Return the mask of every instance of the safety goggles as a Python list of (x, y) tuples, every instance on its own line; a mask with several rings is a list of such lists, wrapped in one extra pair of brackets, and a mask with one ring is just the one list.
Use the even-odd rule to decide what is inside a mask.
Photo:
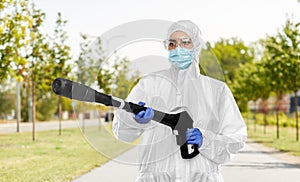
[(177, 48), (178, 46), (178, 45), (183, 48), (190, 49), (193, 47), (192, 44), (192, 40), (189, 38), (180, 38), (176, 40), (172, 39), (168, 39), (164, 41), (164, 45), (167, 50), (172, 50)]

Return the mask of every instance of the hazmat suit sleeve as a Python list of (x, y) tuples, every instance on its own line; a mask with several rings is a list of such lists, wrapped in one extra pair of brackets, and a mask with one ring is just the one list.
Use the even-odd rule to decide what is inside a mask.
[(233, 155), (243, 148), (247, 138), (247, 132), (245, 124), (236, 103), (232, 94), (228, 87), (225, 85), (219, 95), (217, 105), (218, 105), (217, 114), (220, 121), (210, 121), (216, 123), (209, 125), (211, 126), (205, 130), (204, 134), (203, 144), (199, 151), (202, 155), (216, 163), (221, 164), (226, 162), (232, 159)]
[[(134, 119), (134, 115), (123, 110), (120, 109), (116, 111), (114, 119), (112, 128), (113, 132), (117, 139), (127, 142), (131, 142), (138, 138), (143, 132), (144, 128), (149, 126), (150, 122), (147, 124), (141, 124), (137, 123)], [(143, 90), (143, 85), (142, 87), (143, 82), (141, 79), (140, 81), (132, 90), (126, 99), (127, 102), (139, 103), (137, 102), (142, 101), (147, 104), (146, 95), (144, 91)]]

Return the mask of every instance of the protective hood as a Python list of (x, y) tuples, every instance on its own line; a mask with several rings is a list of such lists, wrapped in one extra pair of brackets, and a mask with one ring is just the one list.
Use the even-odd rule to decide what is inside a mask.
[(199, 62), (199, 58), (201, 51), (202, 48), (205, 47), (205, 43), (201, 38), (201, 32), (197, 25), (192, 22), (193, 21), (187, 20), (179, 20), (181, 21), (174, 22), (169, 28), (167, 33), (167, 37), (168, 39), (171, 35), (171, 34), (177, 31), (182, 31), (188, 34), (188, 36), (192, 39), (193, 45), (193, 50), (194, 54), (192, 63), (187, 69), (183, 70), (179, 70), (173, 65), (171, 66), (171, 70), (173, 79), (177, 84), (178, 85), (184, 85), (182, 84), (186, 82), (186, 79), (191, 80), (197, 79), (200, 75)]
[(192, 40), (194, 46), (193, 48), (195, 55), (196, 56), (194, 56), (197, 63), (199, 63), (199, 57), (202, 47), (206, 46), (205, 45), (205, 43), (201, 38), (201, 32), (198, 26), (191, 21), (189, 20), (180, 20), (182, 21), (178, 21), (172, 24), (168, 30), (167, 37), (168, 39), (171, 35), (171, 34), (177, 31), (182, 31), (188, 34), (189, 36)]

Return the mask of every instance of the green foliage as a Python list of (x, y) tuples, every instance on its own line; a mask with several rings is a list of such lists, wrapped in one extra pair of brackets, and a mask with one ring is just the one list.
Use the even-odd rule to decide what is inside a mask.
[(83, 34), (81, 36), (83, 40), (81, 44), (81, 51), (78, 59), (76, 63), (78, 67), (77, 73), (77, 77), (78, 81), (90, 86), (96, 84), (101, 92), (108, 94), (112, 94), (117, 97), (125, 99), (129, 93), (129, 91), (135, 80), (138, 79), (138, 73), (129, 73), (128, 65), (130, 61), (125, 58), (120, 59), (116, 54), (108, 60), (105, 55), (105, 52), (102, 50), (101, 39), (97, 37), (95, 41), (88, 36)]
[(33, 16), (31, 16), (30, 3), (25, 0), (12, 0), (8, 1), (1, 1), (0, 4), (1, 11), (0, 12), (0, 81), (4, 79), (8, 78), (9, 75), (16, 78), (20, 83), (27, 74), (28, 60), (25, 55), (28, 49), (29, 44), (32, 37), (30, 36), (33, 25)]
[(300, 89), (300, 36), (300, 22), (294, 24), (291, 20), (287, 20), (283, 28), (283, 33), (279, 33), (281, 47), (280, 52), (281, 57), (285, 60), (287, 67), (288, 76), (286, 80), (287, 88), (287, 89), (291, 91), (296, 92)]
[[(236, 38), (229, 39), (221, 39), (220, 41), (216, 42), (212, 49), (220, 63), (222, 68), (225, 75), (225, 79), (228, 85), (231, 89), (238, 104), (241, 111), (247, 111), (247, 102), (253, 98), (252, 91), (256, 91), (255, 87), (255, 83), (248, 85), (250, 81), (251, 82), (258, 82), (256, 81), (251, 81), (253, 73), (250, 73), (256, 71), (255, 66), (253, 66), (253, 61), (254, 57), (253, 54), (253, 50), (245, 45), (243, 41)], [(210, 67), (215, 68), (219, 68), (213, 65), (206, 65), (208, 72), (214, 72), (218, 73), (222, 71), (210, 70)], [(217, 75), (219, 78), (223, 75)]]
[(248, 101), (255, 101), (259, 99), (260, 98), (264, 100), (268, 99), (271, 93), (272, 89), (267, 83), (266, 85), (267, 75), (265, 74), (265, 70), (264, 68), (261, 64), (257, 63), (256, 64), (252, 63), (247, 63), (242, 66), (240, 71), (233, 83), (232, 86), (234, 96), (237, 98), (237, 102), (242, 112), (246, 111), (247, 107)]
[[(44, 22), (45, 17), (45, 13), (36, 7), (33, 1), (21, 0), (12, 0), (8, 1), (1, 1), (0, 4), (0, 59), (0, 81), (7, 78), (9, 79), (14, 78), (19, 82), (23, 81), (24, 88), (22, 90), (26, 94), (22, 94), (22, 118), (26, 121), (28, 117), (27, 108), (28, 98), (30, 94), (34, 98), (33, 103), (34, 108), (36, 99), (39, 100), (38, 106), (49, 107), (39, 101), (51, 90), (51, 84), (54, 78), (60, 76), (66, 77), (71, 70), (67, 62), (70, 58), (69, 53), (71, 48), (65, 44), (67, 37), (64, 28), (66, 21), (62, 20), (60, 12), (58, 15), (57, 25), (55, 29), (53, 37), (45, 35), (41, 32), (41, 28)], [(44, 117), (44, 116), (49, 115), (45, 112), (53, 113), (51, 110), (39, 107), (37, 109), (37, 114)], [(51, 107), (55, 108), (57, 104), (56, 104)]]
[[(67, 78), (70, 72), (71, 72), (71, 67), (69, 63), (68, 65), (68, 61), (71, 60), (70, 51), (70, 46), (66, 45), (67, 35), (65, 28), (67, 21), (62, 19), (61, 13), (58, 13), (58, 17), (56, 21), (56, 25), (53, 36), (51, 42), (52, 43), (49, 50), (46, 52), (49, 52), (50, 57), (45, 66), (45, 68), (49, 73), (45, 75), (44, 81), (42, 82), (40, 86), (46, 91), (51, 92), (53, 96), (52, 90), (51, 87), (53, 80), (59, 77)], [(43, 114), (44, 118), (43, 119), (45, 120), (50, 119), (51, 115), (55, 112), (56, 108), (59, 108), (58, 115), (58, 116), (61, 116), (62, 109), (70, 109), (62, 107), (62, 100), (60, 96), (58, 96), (59, 98), (55, 101), (59, 103), (58, 104), (57, 106), (53, 101), (52, 111), (51, 109), (45, 109), (46, 105), (42, 109), (48, 113)], [(60, 121), (62, 119), (59, 117)]]
[(113, 95), (122, 99), (125, 99), (128, 95), (130, 91), (132, 86), (136, 84), (136, 82), (135, 82), (139, 77), (139, 73), (134, 73), (130, 75), (129, 75), (130, 73), (128, 68), (129, 60), (125, 59), (121, 59), (120, 61), (115, 64), (114, 69), (116, 74), (115, 77), (114, 83), (116, 86), (116, 87), (112, 92)]
[[(276, 94), (278, 101), (281, 99), (282, 95), (289, 92), (293, 92), (296, 93), (300, 88), (300, 32), (299, 28), (300, 26), (300, 22), (294, 23), (288, 19), (283, 27), (282, 31), (278, 31), (277, 35), (272, 36), (268, 36), (264, 42), (265, 46), (265, 53), (263, 59), (263, 64), (265, 68), (266, 72), (268, 78), (266, 83), (270, 85), (272, 89)], [(296, 117), (297, 129), (298, 127), (298, 118), (296, 113)], [(279, 108), (276, 104), (276, 113)], [(296, 138), (299, 139), (297, 130)], [(279, 137), (279, 134), (276, 135)], [(277, 119), (277, 123), (279, 122)], [(297, 111), (297, 104), (296, 109)]]
[(61, 14), (62, 13), (58, 13), (58, 17), (56, 22), (56, 26), (53, 35), (48, 42), (48, 45), (44, 51), (47, 54), (45, 55), (47, 59), (48, 60), (44, 60), (43, 68), (43, 72), (41, 72), (40, 78), (43, 78), (43, 81), (38, 83), (39, 87), (38, 88), (48, 92), (51, 91), (51, 87), (52, 83), (53, 80), (58, 77), (62, 77), (67, 78), (69, 74), (71, 71), (71, 65), (67, 62), (71, 60), (70, 52), (70, 48), (71, 47), (66, 44), (67, 37), (68, 39), (67, 34), (65, 30), (64, 31), (67, 21), (62, 19)]
[(254, 58), (252, 53), (253, 51), (245, 45), (243, 41), (236, 38), (233, 38), (229, 39), (221, 39), (220, 41), (216, 42), (213, 48), (213, 50), (221, 65), (224, 71), (226, 81), (229, 85), (231, 88), (231, 84), (235, 79), (240, 70), (242, 65), (249, 62), (252, 62)]
[(269, 79), (268, 82), (272, 87), (274, 92), (278, 95), (292, 91), (298, 91), (300, 88), (300, 73), (299, 75), (300, 67), (300, 36), (299, 25), (300, 23), (296, 24), (293, 23), (288, 19), (281, 33), (280, 31), (274, 36), (268, 36), (264, 42), (265, 46), (265, 53), (263, 59), (264, 66), (267, 73)]
[(57, 96), (55, 96), (52, 94), (48, 94), (46, 95), (42, 95), (44, 96), (40, 98), (42, 99), (38, 99), (36, 105), (37, 108), (36, 119), (40, 121), (48, 121), (52, 119), (54, 114), (57, 110)]
[[(80, 48), (81, 48), (79, 57), (78, 58), (75, 62), (77, 65), (78, 70), (76, 70), (77, 75), (77, 81), (83, 83), (87, 85), (91, 85), (97, 82), (97, 77), (102, 74), (106, 74), (104, 67), (104, 61), (106, 58), (103, 53), (102, 47), (101, 44), (101, 39), (97, 37), (96, 39), (91, 38), (87, 35), (83, 34), (81, 34), (81, 38), (84, 40), (80, 43)], [(105, 83), (106, 79), (102, 81)]]
[(111, 86), (113, 81), (113, 75), (112, 71), (111, 71), (108, 69), (103, 69), (99, 70), (99, 71), (97, 75), (97, 78), (99, 89), (105, 93), (108, 94), (112, 92)]
[[(217, 56), (221, 60), (221, 64), (225, 71), (227, 79), (228, 83), (231, 88), (239, 106), (242, 111), (246, 111), (247, 102), (251, 100), (255, 101), (260, 98), (265, 100), (274, 93), (279, 100), (285, 93), (294, 92), (300, 89), (300, 35), (299, 31), (300, 23), (294, 23), (288, 19), (280, 32), (273, 36), (269, 36), (265, 39), (255, 43), (253, 48), (246, 48), (235, 40), (223, 40), (216, 44), (214, 50)], [(248, 55), (238, 54), (242, 50), (247, 50)], [(252, 56), (254, 53), (255, 57)]]
[(81, 34), (82, 41), (80, 44), (80, 54), (78, 58), (75, 62), (78, 68), (76, 71), (77, 81), (90, 86), (96, 84), (100, 91), (106, 93), (111, 93), (111, 87), (113, 76), (113, 70), (109, 69), (109, 64), (102, 48), (101, 41), (101, 37), (92, 38), (85, 34)]
[(2, 90), (0, 86), (0, 119), (6, 119), (7, 115), (11, 114), (11, 111), (14, 110), (15, 106), (15, 101), (16, 103), (15, 97), (15, 93), (14, 93), (10, 90)]

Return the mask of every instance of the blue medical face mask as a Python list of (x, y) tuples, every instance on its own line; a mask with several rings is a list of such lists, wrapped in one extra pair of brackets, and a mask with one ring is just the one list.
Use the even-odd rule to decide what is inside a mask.
[(179, 70), (183, 70), (188, 68), (191, 64), (193, 60), (194, 53), (192, 49), (185, 49), (178, 46), (177, 48), (169, 51), (169, 61), (176, 66)]

